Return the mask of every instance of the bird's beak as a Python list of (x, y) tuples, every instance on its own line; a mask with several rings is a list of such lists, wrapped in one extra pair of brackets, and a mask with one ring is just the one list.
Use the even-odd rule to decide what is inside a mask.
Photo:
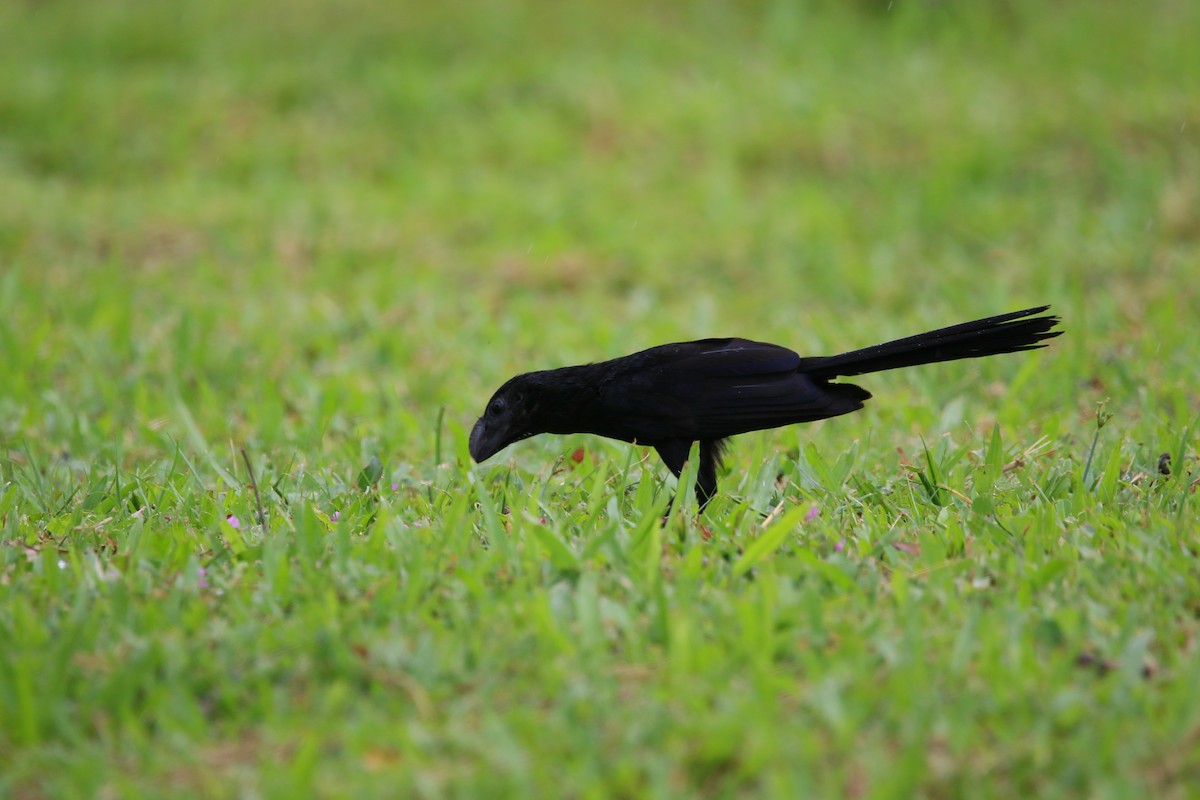
[(500, 437), (493, 434), (489, 435), (484, 419), (480, 418), (473, 427), (469, 439), (469, 452), (474, 461), (481, 463), (489, 458), (504, 446), (496, 440)]

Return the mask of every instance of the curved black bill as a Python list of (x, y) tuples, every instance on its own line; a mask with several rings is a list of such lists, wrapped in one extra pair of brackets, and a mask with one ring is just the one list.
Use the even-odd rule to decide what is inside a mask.
[(480, 463), (491, 457), (500, 449), (488, 434), (486, 428), (484, 419), (480, 418), (475, 424), (470, 434), (469, 441), (469, 451), (473, 460)]

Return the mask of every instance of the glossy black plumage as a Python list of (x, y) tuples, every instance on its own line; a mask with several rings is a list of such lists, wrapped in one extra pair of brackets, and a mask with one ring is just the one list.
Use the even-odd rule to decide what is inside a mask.
[(1059, 318), (1037, 315), (1049, 309), (1043, 306), (952, 326), (833, 356), (803, 358), (786, 347), (736, 338), (703, 340), (663, 345), (609, 361), (522, 374), (511, 379), (496, 391), (470, 435), (471, 456), (480, 463), (514, 442), (541, 433), (589, 433), (654, 447), (670, 470), (678, 477), (694, 442), (701, 443), (696, 490), (702, 506), (716, 493), (716, 471), (725, 439), (741, 433), (828, 418), (858, 410), (871, 395), (857, 385), (833, 382), (834, 378), (931, 363), (1035, 349), (1062, 332), (1052, 330)]

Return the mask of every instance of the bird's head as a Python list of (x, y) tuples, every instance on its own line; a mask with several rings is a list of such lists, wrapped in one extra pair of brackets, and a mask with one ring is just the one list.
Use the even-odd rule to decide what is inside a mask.
[(469, 440), (470, 455), (477, 462), (483, 462), (512, 443), (543, 432), (535, 423), (539, 405), (536, 394), (527, 375), (522, 375), (513, 378), (498, 389), (490, 400), (484, 412), (472, 429)]

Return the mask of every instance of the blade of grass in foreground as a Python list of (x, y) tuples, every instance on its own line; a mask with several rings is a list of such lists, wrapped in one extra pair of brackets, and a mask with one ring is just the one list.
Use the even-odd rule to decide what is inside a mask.
[(801, 506), (790, 510), (757, 536), (735, 563), (733, 569), (734, 576), (740, 577), (769, 558), (779, 549), (802, 519), (806, 512), (805, 508)]

